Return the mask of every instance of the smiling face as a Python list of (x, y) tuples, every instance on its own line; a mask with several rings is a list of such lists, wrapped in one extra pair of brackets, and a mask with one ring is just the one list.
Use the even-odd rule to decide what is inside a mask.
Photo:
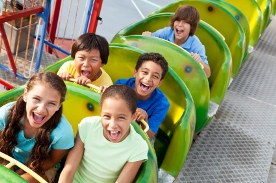
[(152, 61), (145, 61), (141, 66), (139, 69), (134, 71), (134, 76), (136, 79), (135, 83), (135, 87), (134, 89), (136, 92), (138, 99), (143, 100), (147, 100), (151, 95), (151, 94), (157, 86), (161, 85), (161, 84), (163, 80), (161, 80), (163, 70), (162, 70), (161, 66)]
[(91, 80), (92, 81), (94, 81), (100, 77), (101, 73), (100, 67), (101, 67), (105, 64), (102, 64), (102, 60), (101, 59), (99, 50), (95, 49), (93, 49), (89, 52), (84, 50), (80, 51), (77, 51), (75, 55), (75, 59), (74, 60), (76, 69), (79, 74), (79, 75), (84, 76)]
[(103, 130), (103, 134), (106, 139), (114, 143), (117, 143), (123, 141), (128, 135), (130, 131), (130, 123), (135, 120), (136, 116), (130, 111), (129, 107), (126, 103), (125, 101), (118, 97), (113, 97), (111, 98), (106, 98), (103, 102), (101, 106), (101, 114)]
[(189, 35), (191, 28), (190, 24), (185, 22), (184, 20), (179, 20), (174, 21), (173, 27), (175, 35), (174, 40), (175, 38), (174, 42), (178, 45), (182, 45), (181, 44), (185, 43), (185, 42), (189, 36)]
[(26, 103), (26, 113), (24, 117), (24, 125), (26, 124), (29, 131), (35, 131), (42, 126), (53, 116), (56, 111), (58, 111), (61, 105), (60, 101), (61, 97), (60, 92), (59, 92), (51, 87), (50, 85), (46, 84), (43, 84), (39, 85), (34, 85), (32, 89), (29, 92), (25, 89), (24, 93), (23, 98)]

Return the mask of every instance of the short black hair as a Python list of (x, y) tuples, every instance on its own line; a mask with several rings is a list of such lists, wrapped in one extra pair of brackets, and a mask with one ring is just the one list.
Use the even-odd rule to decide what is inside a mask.
[(109, 52), (109, 45), (106, 39), (103, 37), (94, 33), (85, 33), (77, 38), (77, 39), (72, 46), (71, 51), (71, 57), (75, 59), (76, 52), (84, 50), (87, 51), (92, 51), (90, 50), (95, 49), (99, 50), (100, 54), (100, 57), (102, 61), (102, 64), (107, 64), (108, 60)]
[(168, 63), (165, 59), (161, 54), (157, 53), (149, 52), (151, 53), (145, 53), (143, 54), (139, 57), (135, 67), (135, 70), (138, 71), (138, 70), (142, 65), (143, 63), (147, 61), (151, 61), (161, 66), (162, 70), (162, 75), (160, 80), (164, 79), (165, 76), (168, 70)]

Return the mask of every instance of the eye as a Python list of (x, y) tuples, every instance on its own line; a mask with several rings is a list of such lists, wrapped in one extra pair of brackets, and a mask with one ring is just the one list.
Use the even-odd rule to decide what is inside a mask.
[(155, 75), (154, 74), (153, 78), (158, 79), (159, 79), (159, 76)]
[(33, 100), (40, 101), (40, 99), (36, 97), (34, 97)]
[(87, 103), (87, 109), (90, 111), (94, 111), (94, 107), (93, 104), (89, 103)]
[(119, 120), (125, 120), (125, 117), (119, 117)]

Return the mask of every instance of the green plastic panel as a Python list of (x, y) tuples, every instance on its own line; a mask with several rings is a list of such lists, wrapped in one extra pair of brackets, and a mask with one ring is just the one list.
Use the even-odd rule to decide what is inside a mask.
[[(237, 21), (234, 16), (233, 16), (224, 8), (211, 1), (197, 0), (187, 0), (181, 1), (174, 2), (163, 7), (151, 13), (151, 15), (159, 13), (170, 12), (175, 12), (177, 8), (184, 4), (188, 4), (192, 6), (196, 7), (200, 14), (201, 19), (209, 24), (219, 31), (223, 35), (228, 46), (231, 52), (232, 58), (232, 78), (235, 78), (236, 74), (237, 74), (244, 57), (245, 52), (246, 48), (246, 38), (243, 30), (241, 26)], [(225, 24), (226, 21), (228, 26), (220, 26)]]
[(13, 171), (0, 164), (0, 174), (1, 180), (0, 182), (3, 183), (27, 183), (27, 181), (25, 180), (16, 173)]
[[(183, 165), (189, 150), (193, 137), (195, 125), (195, 110), (193, 102), (191, 95), (189, 91), (183, 82), (173, 70), (169, 66), (169, 70), (165, 77), (163, 82), (160, 88), (164, 93), (167, 97), (170, 103), (170, 108), (166, 117), (164, 121), (161, 125), (157, 136), (157, 140), (159, 138), (159, 134), (166, 134), (166, 136), (169, 141), (168, 149), (165, 149), (165, 155), (161, 164), (160, 162), (160, 167), (172, 176), (176, 177), (180, 171)], [(104, 68), (110, 76), (114, 82), (118, 79), (123, 78), (128, 78), (133, 76), (135, 66), (139, 56), (146, 51), (137, 48), (121, 44), (110, 44), (110, 52), (108, 64)]]
[(261, 33), (261, 29), (263, 17), (262, 12), (258, 4), (255, 0), (247, 0), (242, 2), (235, 0), (223, 0), (233, 5), (239, 9), (246, 17), (249, 23), (250, 29), (250, 36), (249, 45), (254, 47), (257, 43), (258, 40)]
[(241, 26), (244, 32), (246, 39), (246, 48), (245, 53), (243, 58), (243, 62), (245, 60), (244, 57), (245, 59), (248, 55), (248, 47), (251, 39), (250, 34), (250, 28), (249, 23), (246, 17), (242, 11), (241, 11), (237, 8), (231, 4), (225, 1), (217, 0), (212, 0), (212, 2), (213, 2), (227, 10), (239, 23)]
[[(84, 117), (91, 116), (100, 115), (100, 109), (99, 105), (100, 99), (100, 95), (85, 87), (74, 83), (69, 82), (65, 82), (67, 87), (67, 96), (65, 101), (63, 105), (63, 113), (68, 120), (72, 126), (75, 134), (77, 133), (78, 124)], [(138, 182), (141, 182), (146, 180), (150, 180), (154, 183), (157, 179), (157, 160), (155, 154), (155, 152), (145, 134), (139, 127), (135, 127), (136, 131), (145, 139), (146, 139), (149, 146), (148, 161), (145, 161), (140, 169), (140, 173), (137, 177), (137, 180), (142, 180)], [(0, 94), (0, 106), (1, 106), (8, 102), (16, 100), (19, 96), (23, 93), (25, 86), (21, 86), (14, 89), (4, 92)], [(135, 123), (132, 125), (137, 126), (137, 124)], [(51, 71), (50, 69), (46, 71)], [(77, 108), (76, 106), (77, 103)]]
[(276, 11), (276, 0), (271, 0), (272, 5), (272, 9), (271, 14), (274, 15), (275, 15)]
[(272, 12), (271, 1), (272, 0), (256, 0), (256, 1), (258, 4), (261, 10), (263, 15), (263, 19), (261, 31), (262, 32), (264, 31), (269, 22), (271, 13)]

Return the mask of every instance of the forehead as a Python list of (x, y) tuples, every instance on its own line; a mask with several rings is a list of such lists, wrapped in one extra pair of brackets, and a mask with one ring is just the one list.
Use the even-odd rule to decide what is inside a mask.
[(147, 69), (152, 71), (157, 72), (161, 74), (163, 70), (161, 66), (157, 63), (153, 62), (155, 61), (149, 60), (148, 61), (144, 61), (142, 64), (140, 68), (143, 69)]
[(76, 52), (76, 54), (81, 55), (95, 56), (99, 56), (100, 54), (99, 50), (97, 49), (94, 49), (90, 50), (80, 50)]

